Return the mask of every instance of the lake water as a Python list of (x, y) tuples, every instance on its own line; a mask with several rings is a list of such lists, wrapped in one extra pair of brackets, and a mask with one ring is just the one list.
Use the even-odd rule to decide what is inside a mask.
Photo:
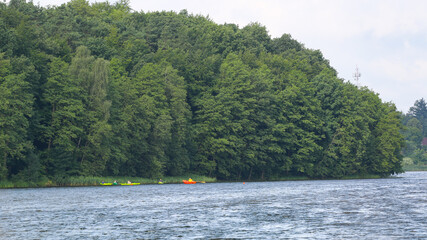
[(187, 185), (183, 184), (157, 185), (84, 187), (25, 189), (0, 189), (0, 239), (205, 239), (228, 238), (259, 239), (427, 239), (427, 172), (409, 172), (392, 178), (367, 180), (336, 180), (265, 182), (214, 183)]

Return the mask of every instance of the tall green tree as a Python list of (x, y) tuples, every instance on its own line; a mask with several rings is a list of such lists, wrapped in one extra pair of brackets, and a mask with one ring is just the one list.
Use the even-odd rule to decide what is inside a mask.
[(79, 174), (80, 167), (78, 163), (77, 150), (81, 141), (81, 137), (84, 132), (82, 124), (85, 111), (82, 99), (83, 91), (80, 87), (79, 83), (72, 79), (69, 72), (69, 65), (65, 62), (58, 58), (54, 58), (49, 65), (49, 76), (44, 87), (44, 100), (50, 106), (50, 110), (44, 132), (44, 138), (47, 143), (46, 155), (45, 156), (47, 169), (49, 175), (58, 175)]
[(401, 135), (400, 131), (402, 127), (401, 118), (400, 114), (396, 111), (396, 107), (391, 103), (383, 103), (382, 116), (373, 132), (375, 138), (373, 143), (376, 148), (376, 152), (371, 152), (371, 158), (372, 160), (368, 166), (372, 169), (371, 171), (378, 174), (387, 175), (403, 172), (402, 167), (402, 157), (401, 152), (404, 142), (403, 136)]
[[(391, 104), (382, 102), (377, 94), (366, 88), (357, 87), (341, 79), (319, 50), (310, 50), (287, 34), (272, 40), (266, 28), (257, 22), (241, 27), (235, 24), (218, 25), (208, 18), (186, 12), (132, 12), (128, 1), (92, 3), (86, 0), (73, 0), (59, 6), (44, 8), (22, 0), (13, 0), (7, 5), (0, 2), (0, 126), (0, 178), (42, 179), (44, 174), (50, 178), (59, 179), (72, 175), (124, 175), (156, 178), (165, 175), (183, 175), (190, 172), (208, 175), (222, 179), (265, 179), (278, 178), (288, 175), (299, 175), (317, 178), (342, 177), (346, 175), (372, 173), (386, 175), (401, 172), (401, 139), (398, 112)], [(426, 102), (421, 98), (404, 118), (407, 129), (403, 132), (409, 145), (403, 152), (416, 159), (422, 159), (424, 152), (417, 141), (426, 136)]]
[(309, 82), (305, 74), (297, 70), (293, 70), (286, 75), (281, 79), (282, 83), (278, 85), (277, 93), (280, 106), (280, 114), (278, 117), (277, 124), (278, 129), (275, 132), (282, 143), (281, 146), (284, 151), (281, 161), (283, 170), (290, 170), (295, 174), (306, 174), (310, 176), (314, 175), (313, 170), (315, 160), (321, 149), (319, 142), (322, 136), (320, 131), (323, 123), (317, 115), (320, 107), (319, 102), (313, 97), (314, 93), (313, 85)]
[(422, 131), (423, 137), (427, 137), (427, 104), (423, 98), (419, 100), (417, 100), (415, 101), (414, 106), (409, 109), (409, 115), (410, 115), (418, 119), (422, 126)]
[(199, 143), (198, 149), (200, 149), (199, 156), (199, 166), (203, 172), (212, 174), (214, 170), (218, 177), (223, 178), (236, 177), (234, 171), (241, 163), (242, 154), (244, 150), (244, 137), (246, 137), (248, 132), (254, 129), (253, 123), (248, 120), (251, 109), (246, 106), (253, 99), (246, 99), (246, 96), (252, 87), (250, 84), (250, 76), (248, 67), (246, 67), (236, 54), (230, 54), (221, 66), (221, 74), (212, 92), (207, 92), (198, 104), (201, 110), (197, 113), (199, 125), (197, 142)]
[(197, 113), (197, 120), (198, 166), (206, 174), (215, 174), (221, 178), (244, 178), (258, 177), (262, 175), (263, 170), (257, 170), (273, 160), (267, 157), (269, 149), (276, 143), (271, 142), (272, 136), (259, 136), (260, 132), (267, 135), (266, 127), (270, 125), (272, 120), (267, 117), (267, 106), (273, 101), (268, 93), (272, 83), (268, 77), (270, 73), (264, 64), (263, 68), (251, 70), (236, 54), (230, 54), (220, 67), (220, 75), (211, 91), (205, 93), (198, 103), (200, 109)]
[(148, 168), (153, 170), (152, 173), (156, 175), (163, 174), (167, 171), (173, 175), (180, 174), (189, 167), (189, 159), (186, 140), (189, 136), (189, 122), (191, 115), (187, 102), (185, 85), (182, 77), (178, 76), (177, 71), (169, 64), (165, 62), (157, 64), (147, 64), (140, 70), (136, 77), (138, 81), (137, 86), (138, 92), (148, 98), (152, 99), (155, 108), (153, 110), (153, 118), (149, 120), (151, 128), (147, 141), (149, 145), (148, 162)]
[(9, 60), (4, 58), (4, 54), (0, 54), (0, 179), (6, 179), (11, 172), (15, 174), (26, 166), (21, 166), (27, 151), (31, 150), (33, 146), (28, 139), (28, 133), (29, 119), (32, 114), (33, 97), (29, 91), (29, 85), (25, 80), (25, 73), (15, 74), (12, 73), (12, 67)]
[(81, 124), (83, 132), (79, 138), (77, 149), (83, 175), (100, 175), (104, 172), (109, 156), (109, 141), (111, 137), (111, 127), (108, 122), (111, 103), (107, 98), (107, 94), (109, 79), (109, 74), (108, 62), (102, 59), (96, 59), (91, 55), (89, 50), (85, 47), (79, 47), (76, 52), (76, 56), (72, 60), (70, 67), (70, 77), (78, 84), (82, 92), (81, 99), (85, 112)]

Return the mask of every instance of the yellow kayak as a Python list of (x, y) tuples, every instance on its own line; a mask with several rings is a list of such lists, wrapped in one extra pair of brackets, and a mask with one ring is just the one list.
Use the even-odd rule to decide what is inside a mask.
[(140, 183), (122, 183), (119, 185), (140, 185)]
[(102, 185), (112, 185), (114, 183), (99, 183)]

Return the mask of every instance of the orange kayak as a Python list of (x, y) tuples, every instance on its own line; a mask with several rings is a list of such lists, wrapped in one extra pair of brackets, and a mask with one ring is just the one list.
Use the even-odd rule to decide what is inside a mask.
[(197, 181), (193, 181), (183, 180), (183, 183), (186, 184), (195, 184), (196, 182)]

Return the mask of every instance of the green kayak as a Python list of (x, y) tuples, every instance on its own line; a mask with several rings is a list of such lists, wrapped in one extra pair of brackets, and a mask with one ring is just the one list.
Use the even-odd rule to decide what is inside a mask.
[(108, 186), (115, 185), (113, 186), (119, 185), (121, 185), (117, 183), (117, 182), (115, 183), (100, 183), (100, 185)]

